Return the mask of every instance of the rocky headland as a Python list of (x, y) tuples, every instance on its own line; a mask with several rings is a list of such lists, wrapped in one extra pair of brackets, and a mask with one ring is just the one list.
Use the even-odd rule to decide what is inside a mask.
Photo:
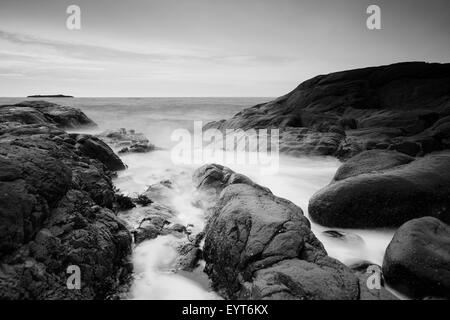
[(345, 71), (315, 77), (302, 83), (291, 92), (272, 101), (243, 110), (231, 118), (206, 124), (203, 129), (244, 129), (275, 128), (280, 130), (280, 151), (286, 154), (302, 156), (309, 155), (331, 155), (345, 160), (365, 150), (378, 149), (386, 149), (395, 150), (413, 156), (421, 155), (449, 148), (450, 108), (450, 64), (434, 64), (419, 62), (411, 62)]

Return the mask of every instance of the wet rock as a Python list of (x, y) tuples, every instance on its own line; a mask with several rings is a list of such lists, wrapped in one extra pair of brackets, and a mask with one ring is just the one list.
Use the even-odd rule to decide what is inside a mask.
[(215, 194), (220, 194), (221, 191), (228, 186), (234, 184), (246, 184), (258, 189), (262, 190), (270, 194), (270, 190), (253, 182), (253, 181), (244, 175), (237, 173), (226, 167), (218, 164), (209, 164), (201, 167), (196, 170), (193, 175), (193, 180), (195, 185), (197, 189), (204, 191), (215, 191)]
[(425, 217), (409, 221), (402, 225), (395, 234), (385, 253), (383, 264), (383, 273), (389, 285), (403, 293), (414, 298), (423, 298), (429, 296), (445, 298), (450, 298), (450, 227), (438, 219), (431, 217)]
[(141, 195), (137, 195), (139, 196), (135, 199), (134, 200), (135, 203), (144, 207), (149, 205), (153, 203), (153, 202), (147, 195), (143, 194)]
[(120, 211), (124, 210), (128, 210), (133, 208), (135, 207), (135, 203), (134, 205), (132, 198), (129, 197), (122, 194), (116, 194), (115, 197), (116, 209)]
[(183, 225), (178, 223), (176, 223), (169, 227), (171, 228), (168, 229), (178, 232), (182, 233), (187, 231), (186, 226)]
[[(194, 176), (198, 186), (207, 191), (208, 186), (216, 191), (223, 188), (210, 217), (205, 232), (205, 242), (203, 255), (206, 262), (205, 270), (212, 280), (214, 288), (226, 298), (255, 299), (356, 299), (358, 295), (358, 280), (346, 266), (328, 256), (322, 245), (311, 231), (309, 222), (300, 208), (289, 201), (275, 196), (267, 189), (257, 185), (246, 177), (236, 174), (228, 168), (215, 165), (206, 165), (198, 170)], [(233, 178), (237, 176), (240, 183)]]
[(71, 134), (70, 137), (74, 139), (76, 142), (75, 148), (77, 152), (87, 157), (99, 160), (101, 162), (108, 168), (106, 169), (113, 171), (124, 170), (125, 166), (121, 160), (112, 150), (109, 146), (99, 139), (90, 135), (80, 134)]
[(149, 186), (143, 195), (150, 199), (151, 199), (158, 202), (165, 203), (169, 201), (175, 194), (173, 181), (169, 180), (163, 180), (158, 183), (153, 184)]
[[(103, 299), (121, 283), (130, 272), (128, 260), (131, 250), (131, 237), (124, 225), (108, 207), (112, 207), (114, 192), (107, 166), (109, 159), (94, 157), (79, 150), (73, 137), (57, 127), (84, 122), (77, 116), (78, 110), (62, 110), (58, 107), (32, 104), (32, 106), (0, 107), (0, 121), (13, 120), (20, 122), (1, 122), (0, 141), (0, 256), (2, 267), (0, 271), (0, 299)], [(79, 266), (83, 283), (80, 290), (69, 290), (66, 285), (67, 268), (72, 265)]]
[(189, 271), (193, 271), (198, 265), (198, 263), (202, 256), (202, 251), (199, 246), (194, 244), (190, 242), (188, 242), (179, 246), (177, 250), (179, 254), (175, 263), (175, 269), (178, 270)]
[(380, 171), (388, 169), (412, 162), (414, 158), (395, 151), (381, 150), (369, 150), (361, 153), (347, 161), (339, 167), (332, 181), (338, 181), (362, 174)]
[(136, 229), (132, 231), (134, 237), (134, 241), (136, 245), (146, 240), (150, 240), (162, 235), (174, 235), (178, 237), (184, 237), (187, 231), (186, 227), (183, 226), (177, 223), (171, 223), (168, 219), (167, 215), (158, 213), (157, 214), (153, 214), (144, 218)]
[[(377, 155), (373, 151), (368, 154), (362, 154), (348, 161), (337, 173), (334, 181), (324, 188), (320, 190), (309, 200), (309, 213), (312, 219), (318, 223), (329, 227), (352, 228), (391, 227), (399, 226), (405, 222), (412, 219), (425, 216), (434, 216), (445, 222), (450, 222), (450, 152), (446, 151), (430, 154), (422, 158), (418, 158), (413, 161), (409, 158), (393, 153)], [(370, 157), (377, 159), (390, 159), (382, 162), (371, 161)]]
[(149, 140), (141, 133), (137, 133), (133, 130), (127, 130), (124, 128), (116, 130), (111, 130), (100, 133), (97, 137), (116, 148), (121, 148), (118, 153), (143, 153), (155, 150), (155, 146), (149, 142)]

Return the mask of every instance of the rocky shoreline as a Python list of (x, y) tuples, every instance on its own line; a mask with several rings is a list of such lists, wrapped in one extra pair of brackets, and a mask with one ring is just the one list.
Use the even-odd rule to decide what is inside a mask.
[[(309, 216), (318, 224), (330, 227), (371, 229), (376, 228), (399, 228), (386, 252), (382, 270), (388, 284), (401, 293), (414, 298), (449, 298), (450, 246), (450, 174), (450, 64), (433, 64), (414, 62), (339, 72), (316, 77), (301, 84), (290, 93), (273, 101), (243, 110), (231, 118), (206, 124), (203, 129), (244, 129), (276, 128), (281, 130), (280, 152), (295, 156), (320, 155), (335, 156), (344, 162), (329, 185), (318, 191), (309, 201)], [(343, 282), (325, 281), (326, 273), (317, 257), (328, 258), (311, 234), (300, 208), (292, 209), (292, 204), (286, 205), (285, 200), (275, 199), (271, 193), (220, 166), (203, 168), (193, 179), (209, 186), (209, 190), (221, 192), (211, 210), (211, 217), (207, 227), (205, 249), (207, 268), (215, 286), (228, 298), (292, 298), (321, 299), (358, 298), (354, 277), (346, 270), (343, 277), (341, 266), (334, 265), (332, 273)], [(314, 258), (308, 270), (318, 270), (313, 275), (321, 281), (311, 282), (306, 271), (295, 273), (311, 262), (310, 253)], [(327, 283), (330, 289), (322, 294), (318, 283)], [(294, 225), (296, 236), (304, 239), (288, 236), (282, 240)], [(296, 212), (295, 217), (286, 218), (286, 212)], [(222, 263), (217, 264), (216, 260), (225, 258)], [(333, 263), (326, 261), (327, 268)]]
[(194, 172), (194, 179), (199, 189), (209, 195), (208, 199), (210, 215), (205, 232), (205, 241), (203, 256), (206, 262), (205, 270), (211, 278), (214, 288), (227, 299), (255, 299), (346, 300), (388, 298), (395, 298), (384, 289), (370, 291), (363, 280), (347, 266), (328, 256), (322, 244), (311, 231), (309, 221), (303, 214), (303, 210), (290, 201), (274, 196), (270, 190), (255, 183), (248, 178), (220, 165), (205, 165)]
[[(194, 171), (193, 182), (198, 191), (196, 206), (205, 212), (207, 223), (203, 232), (192, 234), (189, 226), (180, 225), (173, 219), (175, 215), (167, 200), (174, 191), (174, 181), (166, 180), (150, 186), (145, 193), (134, 198), (118, 194), (112, 182), (115, 172), (127, 168), (110, 146), (123, 148), (123, 153), (153, 151), (154, 147), (144, 135), (122, 129), (97, 135), (68, 133), (64, 130), (96, 125), (78, 109), (41, 101), (27, 102), (0, 107), (0, 299), (95, 299), (120, 298), (120, 288), (130, 284), (133, 268), (130, 258), (133, 245), (163, 235), (172, 235), (181, 240), (175, 270), (193, 271), (202, 259), (214, 290), (227, 299), (327, 299), (346, 300), (397, 299), (383, 286), (386, 285), (411, 298), (450, 298), (450, 211), (450, 64), (403, 63), (393, 65), (340, 72), (311, 79), (301, 84), (292, 92), (271, 102), (243, 110), (230, 119), (207, 124), (204, 128), (237, 129), (280, 128), (281, 132), (280, 151), (290, 155), (332, 155), (343, 161), (331, 182), (310, 199), (308, 210), (310, 218), (321, 225), (333, 228), (398, 228), (385, 253), (379, 288), (368, 288), (370, 260), (347, 266), (330, 256), (311, 230), (311, 224), (301, 208), (290, 201), (276, 196), (267, 187), (259, 185), (247, 177), (219, 164), (207, 164)], [(132, 229), (117, 217), (117, 211), (137, 206), (144, 216)], [(70, 290), (67, 285), (68, 266), (79, 266), (83, 283), (80, 290)], [(341, 236), (340, 231), (328, 230), (330, 236)]]

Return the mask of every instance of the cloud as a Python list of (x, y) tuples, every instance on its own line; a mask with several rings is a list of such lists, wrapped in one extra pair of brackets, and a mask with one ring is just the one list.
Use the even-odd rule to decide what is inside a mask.
[[(209, 49), (199, 50), (194, 54), (153, 53), (130, 51), (116, 48), (83, 44), (77, 44), (61, 41), (45, 39), (23, 34), (14, 33), (0, 30), (0, 39), (23, 46), (37, 46), (55, 50), (65, 57), (70, 57), (90, 61), (122, 61), (124, 60), (138, 62), (171, 62), (184, 61), (229, 64), (267, 63), (282, 64), (292, 62), (294, 59), (284, 56), (262, 56), (233, 54), (223, 55), (218, 55), (208, 54)], [(32, 54), (16, 53), (17, 56), (34, 58)]]
[[(151, 47), (144, 44), (134, 50), (128, 50), (131, 46), (116, 39), (109, 46), (95, 45), (84, 43), (79, 44), (0, 30), (0, 89), (8, 95), (12, 92), (21, 92), (20, 86), (43, 86), (43, 91), (62, 90), (79, 90), (89, 95), (98, 88), (103, 87), (103, 94), (117, 95), (118, 88), (133, 95), (138, 95), (137, 90), (142, 95), (147, 95), (149, 89), (166, 88), (159, 95), (176, 94), (177, 90), (188, 90), (182, 88), (189, 88), (199, 96), (207, 88), (221, 88), (230, 86), (234, 88), (238, 83), (240, 87), (258, 84), (268, 79), (276, 83), (295, 60), (288, 57), (278, 56), (245, 54), (238, 52), (222, 52), (213, 48), (181, 48), (174, 45), (157, 46), (155, 42)], [(175, 89), (174, 93), (167, 89), (172, 87)]]

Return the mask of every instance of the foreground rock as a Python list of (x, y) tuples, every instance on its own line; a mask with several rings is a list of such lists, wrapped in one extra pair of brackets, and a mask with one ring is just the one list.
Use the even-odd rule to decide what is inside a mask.
[(194, 179), (202, 190), (208, 190), (208, 186), (216, 192), (221, 192), (211, 210), (211, 214), (205, 232), (204, 258), (206, 262), (205, 270), (212, 280), (215, 289), (227, 298), (238, 299), (359, 299), (359, 283), (357, 277), (343, 264), (328, 256), (323, 246), (311, 231), (309, 222), (300, 208), (289, 201), (275, 196), (267, 189), (256, 184), (246, 177), (233, 173), (230, 169), (216, 165), (206, 165), (195, 172)]
[(133, 130), (127, 130), (124, 128), (117, 130), (110, 130), (102, 133), (98, 135), (100, 139), (116, 148), (120, 148), (119, 153), (144, 153), (155, 150), (155, 146), (149, 142), (149, 140), (141, 133), (137, 133)]
[(347, 159), (365, 150), (378, 149), (387, 149), (396, 150), (411, 156), (421, 155), (450, 147), (449, 135), (450, 131), (450, 64), (433, 64), (418, 62), (413, 62), (345, 71), (318, 76), (304, 82), (291, 92), (270, 102), (262, 104), (243, 110), (230, 119), (207, 123), (203, 129), (215, 128), (220, 130), (231, 129), (244, 129), (275, 128), (280, 129), (280, 151), (294, 156), (311, 155), (332, 155), (343, 159)]
[(373, 150), (362, 153), (348, 161), (340, 167), (331, 183), (319, 191), (309, 201), (309, 213), (312, 219), (320, 224), (331, 227), (354, 228), (387, 227), (396, 227), (411, 219), (426, 216), (433, 216), (445, 222), (450, 223), (450, 151), (444, 151), (430, 154), (422, 158), (415, 159), (394, 151)]
[(398, 229), (386, 251), (383, 263), (383, 272), (389, 285), (401, 292), (414, 298), (423, 298), (427, 297), (440, 298), (450, 298), (450, 226), (435, 218), (431, 217), (424, 217), (419, 219), (415, 219), (407, 222)]
[[(131, 251), (131, 236), (124, 225), (111, 210), (114, 206), (115, 196), (109, 172), (125, 165), (118, 158), (110, 159), (114, 154), (108, 146), (94, 137), (83, 135), (82, 139), (55, 127), (53, 121), (43, 125), (38, 120), (36, 124), (23, 124), (15, 122), (0, 122), (0, 299), (103, 299), (129, 276), (131, 268), (128, 258)], [(81, 289), (70, 291), (66, 284), (68, 276), (67, 271), (68, 266), (80, 267), (81, 274)], [(18, 115), (14, 117), (14, 110), (8, 107), (9, 117), (22, 121), (27, 116), (21, 106), (17, 109)], [(30, 111), (34, 120), (37, 111)], [(66, 119), (59, 123), (74, 123)], [(47, 110), (42, 104), (38, 110)], [(70, 119), (72, 111), (66, 113)], [(49, 109), (55, 108), (51, 103)]]

